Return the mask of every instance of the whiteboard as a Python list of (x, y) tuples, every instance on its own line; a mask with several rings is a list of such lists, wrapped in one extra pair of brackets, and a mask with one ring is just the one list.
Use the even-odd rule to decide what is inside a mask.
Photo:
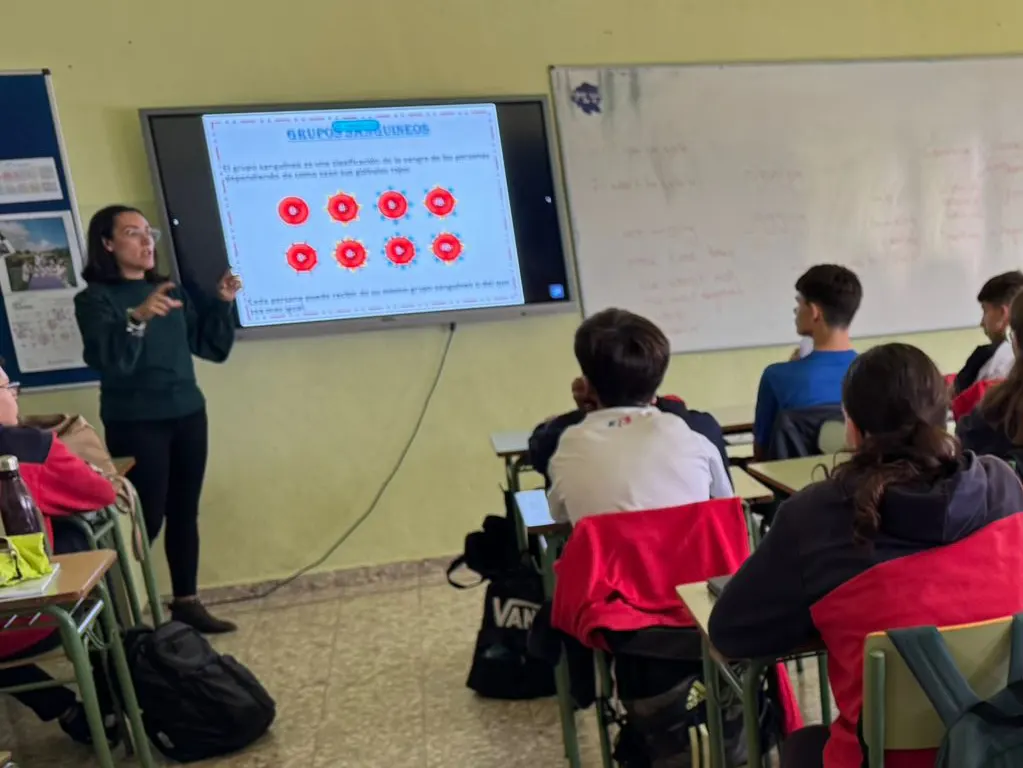
[(975, 295), (987, 277), (1023, 265), (1023, 58), (965, 60), (614, 68), (553, 68), (552, 83), (574, 238), (581, 298), (586, 315), (614, 305), (647, 315), (668, 333), (675, 352), (791, 343), (796, 278), (812, 264), (837, 262), (855, 270), (864, 286), (864, 301), (852, 329), (856, 337), (975, 326), (980, 320)]

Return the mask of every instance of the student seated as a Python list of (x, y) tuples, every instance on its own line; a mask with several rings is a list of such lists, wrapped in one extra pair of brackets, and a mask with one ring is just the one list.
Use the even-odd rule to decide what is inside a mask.
[[(76, 527), (59, 519), (63, 516), (96, 511), (115, 503), (115, 487), (76, 456), (52, 433), (31, 427), (18, 426), (17, 384), (11, 382), (0, 367), (0, 455), (12, 455), (19, 459), (21, 476), (41, 512), (55, 553), (60, 554), (88, 549), (88, 542)], [(14, 694), (15, 698), (30, 708), (44, 721), (58, 720), (61, 727), (71, 738), (81, 743), (90, 743), (90, 734), (83, 708), (71, 690), (62, 687)], [(0, 663), (36, 655), (62, 646), (56, 629), (0, 631)], [(35, 665), (0, 670), (0, 687), (11, 687), (49, 681), (51, 677)]]
[(575, 335), (574, 352), (583, 374), (578, 398), (593, 405), (580, 422), (564, 430), (549, 466), (551, 515), (557, 520), (574, 522), (589, 514), (669, 508), (732, 495), (731, 483), (719, 451), (707, 437), (692, 430), (685, 421), (652, 405), (670, 362), (670, 345), (662, 331), (650, 321), (625, 310), (607, 309), (584, 321)]
[[(1002, 382), (995, 383), (988, 389), (979, 405), (957, 423), (957, 434), (964, 448), (979, 454), (987, 454), (1018, 461), (1023, 457), (1023, 363), (1020, 359), (1020, 340), (1023, 336), (1023, 293), (1019, 293), (1012, 302), (1006, 342), (1014, 353), (1014, 363)], [(1023, 471), (1023, 466), (1017, 466), (1017, 472)]]
[[(553, 417), (535, 428), (529, 440), (529, 460), (533, 469), (544, 476), (550, 487), (549, 464), (566, 429), (583, 421), (587, 413), (596, 409), (597, 405), (592, 399), (584, 379), (580, 377), (572, 382), (572, 394), (577, 406), (576, 410)], [(721, 426), (711, 414), (689, 409), (681, 399), (669, 396), (665, 397), (657, 396), (652, 404), (659, 410), (679, 417), (694, 431), (706, 437), (718, 450), (724, 466), (728, 466), (727, 446)]]
[(816, 265), (802, 275), (796, 283), (795, 327), (800, 336), (813, 339), (813, 351), (804, 357), (770, 365), (763, 372), (759, 386), (754, 421), (754, 457), (761, 460), (766, 458), (777, 418), (783, 411), (840, 403), (842, 378), (857, 354), (851, 349), (849, 327), (861, 303), (862, 289), (859, 279), (850, 269), (836, 265)]
[(980, 324), (990, 343), (977, 347), (967, 360), (961, 371), (957, 374), (953, 386), (953, 395), (960, 394), (979, 381), (1004, 379), (1013, 365), (1014, 357), (1011, 344), (1006, 341), (1006, 330), (1009, 324), (1010, 308), (1014, 299), (1023, 289), (1023, 272), (1017, 270), (998, 275), (988, 280), (978, 293), (977, 300), (981, 304), (982, 314)]
[[(843, 389), (848, 444), (854, 449), (849, 461), (838, 466), (829, 479), (810, 486), (783, 503), (766, 537), (724, 590), (713, 611), (709, 628), (711, 642), (725, 657), (738, 659), (779, 655), (822, 641), (829, 654), (829, 676), (840, 715), (830, 729), (820, 726), (795, 733), (783, 749), (782, 767), (858, 768), (865, 763), (857, 733), (861, 713), (865, 639), (869, 633), (911, 626), (965, 624), (1014, 614), (1023, 610), (1019, 578), (1023, 563), (1023, 486), (1009, 467), (999, 459), (962, 452), (957, 441), (946, 432), (948, 389), (935, 364), (919, 349), (905, 344), (886, 344), (867, 351), (851, 365)], [(899, 768), (934, 764), (934, 752), (888, 752), (884, 765)]]

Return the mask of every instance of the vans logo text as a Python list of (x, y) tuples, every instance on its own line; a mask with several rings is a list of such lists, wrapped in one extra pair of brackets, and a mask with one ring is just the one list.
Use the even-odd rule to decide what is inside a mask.
[(526, 630), (530, 628), (540, 605), (523, 600), (512, 598), (503, 602), (498, 598), (493, 598), (493, 611), (497, 628), (514, 628)]

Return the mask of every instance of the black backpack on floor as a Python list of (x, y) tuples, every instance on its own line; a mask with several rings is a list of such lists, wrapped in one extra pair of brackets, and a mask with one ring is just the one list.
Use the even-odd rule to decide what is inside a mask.
[(129, 666), (145, 729), (152, 743), (168, 758), (185, 763), (225, 755), (244, 748), (265, 734), (276, 716), (275, 702), (247, 668), (230, 656), (218, 654), (204, 637), (189, 626), (171, 621), (157, 629), (130, 630), (125, 642)]
[[(464, 589), (478, 586), (487, 581), (482, 620), (466, 685), (484, 698), (519, 700), (552, 696), (555, 692), (553, 669), (546, 661), (532, 657), (527, 651), (527, 637), (534, 618), (544, 599), (541, 575), (524, 563), (517, 549), (515, 528), (512, 519), (488, 515), (481, 530), (467, 535), (464, 554), (452, 562), (448, 570), (448, 580), (455, 588)], [(470, 584), (457, 583), (451, 575), (463, 566), (480, 575), (480, 581)]]

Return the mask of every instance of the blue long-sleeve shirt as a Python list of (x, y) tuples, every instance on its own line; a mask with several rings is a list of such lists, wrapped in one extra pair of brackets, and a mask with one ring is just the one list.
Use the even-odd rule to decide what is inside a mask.
[(804, 358), (770, 365), (763, 372), (758, 392), (754, 423), (754, 440), (757, 447), (766, 448), (770, 443), (775, 422), (782, 411), (816, 406), (841, 404), (842, 386), (846, 372), (858, 353), (852, 350), (842, 351), (814, 351)]

